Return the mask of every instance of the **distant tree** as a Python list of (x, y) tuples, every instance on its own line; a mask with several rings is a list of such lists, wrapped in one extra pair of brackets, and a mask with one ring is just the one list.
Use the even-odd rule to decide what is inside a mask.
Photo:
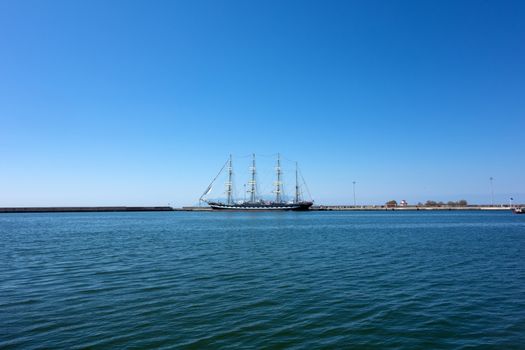
[(421, 202), (418, 202), (417, 205), (418, 206), (422, 206), (425, 205)]
[[(446, 205), (450, 207), (463, 206), (467, 206), (468, 204), (466, 200), (452, 201), (448, 201), (445, 205), (445, 203), (441, 201), (437, 202), (432, 200), (428, 200), (424, 205), (430, 207), (444, 206)], [(419, 203), (418, 202), (418, 206), (423, 204)]]
[(391, 200), (387, 202), (386, 201), (386, 206), (389, 207), (393, 207), (397, 206), (397, 201), (395, 200)]

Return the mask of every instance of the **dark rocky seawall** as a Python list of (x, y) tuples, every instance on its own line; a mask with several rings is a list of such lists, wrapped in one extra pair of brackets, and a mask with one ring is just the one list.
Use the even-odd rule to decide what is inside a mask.
[(117, 206), (112, 207), (8, 207), (0, 208), (0, 213), (32, 213), (65, 212), (133, 212), (156, 211), (173, 211), (173, 208), (168, 206), (150, 207), (137, 207)]

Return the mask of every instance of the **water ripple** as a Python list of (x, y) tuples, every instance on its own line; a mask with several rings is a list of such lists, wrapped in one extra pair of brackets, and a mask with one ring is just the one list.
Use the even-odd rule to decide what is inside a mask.
[(117, 213), (1, 214), (0, 220), (0, 349), (84, 349), (135, 348), (178, 349), (257, 348), (265, 349), (360, 348), (521, 348), (525, 342), (525, 218), (507, 213), (478, 213), (321, 212), (317, 213)]

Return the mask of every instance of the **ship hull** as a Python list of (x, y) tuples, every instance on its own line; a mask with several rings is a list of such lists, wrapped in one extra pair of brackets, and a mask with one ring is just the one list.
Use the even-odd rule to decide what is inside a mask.
[(309, 210), (313, 203), (311, 202), (301, 202), (299, 203), (255, 203), (233, 204), (230, 205), (222, 203), (208, 203), (212, 209), (216, 210), (239, 211), (302, 211)]

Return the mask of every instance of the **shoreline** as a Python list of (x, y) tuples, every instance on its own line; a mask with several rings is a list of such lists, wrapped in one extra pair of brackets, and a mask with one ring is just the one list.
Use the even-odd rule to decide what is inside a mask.
[[(148, 212), (171, 211), (202, 212), (216, 212), (209, 207), (201, 207), (189, 206), (177, 208), (168, 206), (137, 206), (133, 207), (121, 206), (98, 206), (96, 207), (0, 207), (0, 213), (58, 213), (97, 212)], [(346, 206), (342, 205), (338, 206), (312, 206), (309, 211), (510, 211), (511, 207), (507, 205), (500, 206), (480, 205), (473, 205), (461, 207), (443, 206), (439, 207), (421, 206), (399, 206), (395, 207), (379, 206)]]
[(116, 206), (107, 207), (105, 206), (98, 207), (4, 207), (0, 208), (0, 213), (43, 213), (66, 212), (134, 212), (157, 211), (172, 211), (175, 209), (169, 206), (147, 207), (138, 207)]

